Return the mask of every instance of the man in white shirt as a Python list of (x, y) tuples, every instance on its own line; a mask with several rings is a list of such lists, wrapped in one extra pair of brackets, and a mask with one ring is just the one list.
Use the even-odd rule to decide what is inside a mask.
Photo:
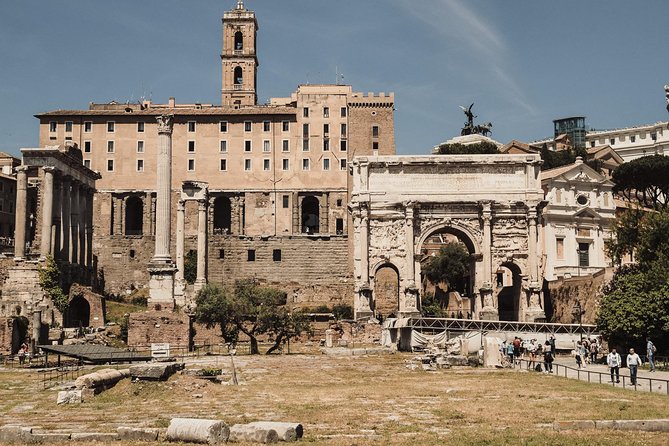
[(627, 366), (630, 371), (630, 378), (632, 385), (637, 385), (637, 373), (638, 367), (642, 364), (641, 359), (635, 352), (633, 348), (631, 348), (627, 357)]
[(621, 363), (621, 357), (617, 352), (615, 348), (607, 355), (607, 365), (610, 369), (611, 378), (611, 382), (614, 382), (614, 372), (615, 374), (615, 382), (618, 383), (620, 382), (619, 377), (619, 370)]

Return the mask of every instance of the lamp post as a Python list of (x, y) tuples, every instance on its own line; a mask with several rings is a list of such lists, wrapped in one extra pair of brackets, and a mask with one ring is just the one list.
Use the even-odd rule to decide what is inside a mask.
[(579, 325), (580, 338), (581, 342), (583, 340), (582, 321), (582, 316), (584, 312), (584, 311), (581, 306), (580, 301), (577, 300), (572, 309), (572, 316), (577, 320)]

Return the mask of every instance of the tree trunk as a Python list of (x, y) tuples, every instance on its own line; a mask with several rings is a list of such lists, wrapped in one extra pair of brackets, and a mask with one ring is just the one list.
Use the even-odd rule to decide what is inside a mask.
[(259, 354), (258, 342), (255, 336), (249, 335), (250, 341), (250, 354), (255, 355), (255, 354)]
[(283, 342), (284, 334), (282, 333), (279, 335), (278, 335), (273, 346), (266, 352), (267, 355), (271, 354), (274, 351), (279, 348), (280, 344)]

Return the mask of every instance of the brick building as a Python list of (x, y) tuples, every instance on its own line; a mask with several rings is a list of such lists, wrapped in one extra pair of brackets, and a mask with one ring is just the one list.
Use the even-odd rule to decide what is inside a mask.
[[(198, 208), (203, 204), (193, 200), (182, 201), (182, 186), (186, 181), (207, 184), (205, 200), (207, 241), (205, 278), (212, 283), (230, 283), (235, 279), (252, 277), (285, 288), (294, 303), (352, 301), (352, 266), (347, 208), (350, 179), (348, 164), (354, 155), (394, 155), (394, 94), (360, 94), (347, 85), (301, 85), (289, 97), (271, 99), (268, 104), (257, 104), (257, 19), (240, 1), (234, 9), (223, 14), (223, 29), (221, 105), (203, 104), (178, 104), (172, 97), (166, 105), (146, 101), (136, 104), (91, 104), (87, 110), (58, 110), (36, 115), (40, 122), (39, 147), (72, 141), (82, 149), (84, 165), (101, 173), (94, 202), (94, 254), (107, 291), (116, 294), (147, 286), (147, 266), (153, 253), (156, 217), (156, 170), (158, 143), (157, 116), (173, 115), (172, 152), (172, 220), (176, 222), (178, 206), (185, 206), (184, 251), (197, 251)], [(172, 222), (172, 245), (176, 244), (176, 224)]]

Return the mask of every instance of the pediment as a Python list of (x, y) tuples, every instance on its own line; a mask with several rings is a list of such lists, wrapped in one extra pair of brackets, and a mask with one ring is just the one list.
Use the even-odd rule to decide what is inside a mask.
[(587, 218), (596, 219), (600, 219), (602, 218), (600, 214), (593, 210), (593, 209), (585, 207), (581, 209), (574, 213), (574, 217)]

